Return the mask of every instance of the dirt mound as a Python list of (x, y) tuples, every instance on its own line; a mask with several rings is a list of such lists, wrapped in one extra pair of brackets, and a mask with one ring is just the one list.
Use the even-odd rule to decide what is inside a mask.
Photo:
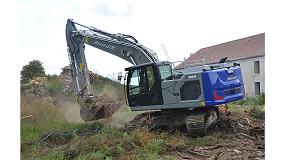
[[(247, 113), (240, 114), (238, 113), (231, 113), (225, 114), (221, 114), (217, 123), (209, 129), (207, 136), (210, 136), (217, 133), (221, 134), (222, 142), (211, 146), (196, 147), (190, 147), (185, 145), (181, 145), (171, 146), (173, 145), (166, 146), (167, 150), (166, 153), (173, 155), (178, 159), (205, 159), (209, 160), (228, 159), (265, 159), (265, 141), (264, 134), (265, 124), (264, 120), (256, 119), (252, 117)], [(149, 116), (154, 113), (145, 113), (135, 117), (125, 128), (127, 132), (144, 126), (148, 123)]]
[(265, 159), (265, 141), (264, 134), (265, 124), (264, 120), (256, 119), (252, 117), (246, 113), (241, 114), (237, 113), (231, 113), (228, 115), (221, 115), (219, 120), (217, 124), (215, 132), (220, 132), (223, 134), (225, 142), (214, 146), (193, 148), (193, 151), (200, 153), (204, 155), (212, 155), (210, 156), (205, 156), (209, 159)]
[(221, 115), (219, 120), (217, 124), (218, 131), (224, 132), (227, 133), (242, 133), (247, 135), (257, 137), (255, 138), (264, 136), (265, 123), (264, 120), (258, 119), (252, 117), (248, 114), (246, 113), (242, 114), (236, 113), (231, 113), (228, 115)]
[[(254, 118), (247, 113), (241, 114), (233, 112), (226, 113), (228, 114), (222, 113), (220, 114), (219, 119), (215, 125), (210, 128), (209, 129), (209, 133), (213, 132), (234, 133), (243, 133), (248, 135), (257, 137), (264, 136), (264, 132), (265, 124), (264, 120)], [(137, 115), (134, 119), (127, 124), (125, 124), (125, 129), (128, 130), (133, 130), (142, 128), (147, 127), (151, 118), (157, 112), (155, 111), (151, 112), (147, 112), (142, 114)]]

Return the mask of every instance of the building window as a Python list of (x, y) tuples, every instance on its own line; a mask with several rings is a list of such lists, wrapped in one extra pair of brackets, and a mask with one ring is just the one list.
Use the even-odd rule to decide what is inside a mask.
[(255, 95), (258, 96), (260, 95), (260, 82), (255, 82)]
[(260, 65), (259, 61), (254, 61), (254, 74), (260, 74)]

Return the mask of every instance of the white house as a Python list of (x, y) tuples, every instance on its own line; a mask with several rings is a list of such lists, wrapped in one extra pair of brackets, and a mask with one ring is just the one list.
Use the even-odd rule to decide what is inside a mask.
[[(192, 62), (196, 60), (205, 59), (204, 64), (211, 64), (216, 63), (222, 58), (227, 57), (226, 63), (236, 63), (240, 64), (243, 76), (246, 96), (254, 96), (262, 94), (260, 93), (265, 93), (265, 32), (260, 34), (254, 35), (249, 37), (243, 38), (204, 48), (201, 49), (195, 53), (185, 60), (185, 62)], [(180, 64), (175, 69), (180, 69), (184, 65)]]

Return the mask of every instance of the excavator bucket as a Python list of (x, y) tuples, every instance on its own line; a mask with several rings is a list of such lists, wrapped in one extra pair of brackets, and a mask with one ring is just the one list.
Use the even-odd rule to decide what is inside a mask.
[(95, 97), (83, 98), (79, 100), (81, 101), (80, 104), (81, 108), (80, 109), (80, 114), (81, 118), (85, 121), (91, 121), (95, 120), (102, 119), (112, 116), (120, 107), (124, 102), (111, 100), (110, 98), (106, 96), (102, 96), (98, 97), (99, 96), (93, 96)]

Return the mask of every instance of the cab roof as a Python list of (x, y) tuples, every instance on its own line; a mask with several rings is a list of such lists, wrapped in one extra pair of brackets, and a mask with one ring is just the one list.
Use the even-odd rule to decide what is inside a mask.
[(125, 67), (125, 71), (128, 71), (138, 68), (145, 66), (153, 65), (154, 64), (160, 66), (158, 65), (163, 65), (170, 64), (170, 62), (166, 61), (158, 61), (154, 62), (151, 62), (138, 65), (133, 66), (126, 68)]

